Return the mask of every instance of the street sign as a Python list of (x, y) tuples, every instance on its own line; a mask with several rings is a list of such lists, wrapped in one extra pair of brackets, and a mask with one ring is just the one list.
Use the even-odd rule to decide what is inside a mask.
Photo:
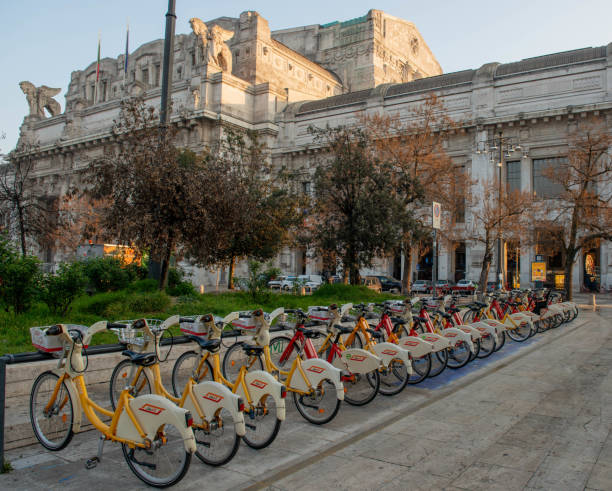
[(432, 204), (432, 225), (434, 229), (440, 229), (441, 217), (441, 207), (440, 203), (434, 202)]
[(532, 277), (531, 282), (542, 281), (542, 282), (546, 281), (546, 262), (532, 262), (531, 265)]

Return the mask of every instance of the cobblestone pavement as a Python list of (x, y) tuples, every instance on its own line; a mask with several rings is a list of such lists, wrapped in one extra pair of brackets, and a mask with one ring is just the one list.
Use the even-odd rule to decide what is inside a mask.
[[(177, 488), (193, 490), (208, 486), (218, 489), (411, 489), (569, 489), (612, 489), (612, 308), (603, 307), (599, 312), (585, 311), (572, 323), (536, 336), (523, 344), (508, 342), (503, 349), (486, 360), (479, 360), (458, 371), (449, 371), (418, 386), (410, 386), (398, 396), (387, 398), (380, 396), (364, 408), (343, 405), (337, 418), (326, 426), (318, 427), (305, 423), (290, 402), (287, 417), (275, 442), (267, 449), (256, 451), (242, 445), (234, 459), (222, 468), (210, 468), (194, 459), (188, 474)], [(101, 463), (93, 471), (84, 469), (84, 461), (96, 453), (97, 437), (93, 431), (77, 435), (65, 451), (50, 453), (36, 445), (6, 452), (15, 470), (0, 477), (0, 489), (108, 489), (114, 487), (137, 489), (142, 487), (128, 469), (117, 446), (108, 445)]]

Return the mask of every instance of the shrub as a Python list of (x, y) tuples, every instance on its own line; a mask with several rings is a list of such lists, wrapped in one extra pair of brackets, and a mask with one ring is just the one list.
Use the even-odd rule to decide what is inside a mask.
[(281, 271), (277, 268), (273, 268), (268, 265), (268, 268), (264, 271), (262, 271), (264, 264), (256, 260), (252, 260), (248, 262), (249, 268), (249, 275), (247, 279), (237, 278), (237, 282), (240, 288), (248, 292), (252, 299), (260, 302), (264, 302), (268, 300), (270, 296), (270, 290), (268, 287), (268, 283), (270, 279), (279, 275)]
[(120, 290), (126, 288), (130, 282), (130, 274), (123, 268), (120, 260), (113, 257), (104, 257), (87, 260), (84, 264), (84, 271), (89, 281), (89, 287), (98, 292), (104, 292)]
[(34, 256), (21, 256), (14, 250), (6, 239), (2, 238), (0, 241), (0, 301), (8, 312), (11, 307), (14, 313), (23, 313), (28, 309), (36, 297), (38, 293), (40, 281), (40, 261)]
[(176, 286), (183, 281), (184, 275), (183, 271), (179, 268), (169, 268), (168, 275), (168, 280), (167, 287), (172, 288)]
[(124, 265), (124, 269), (128, 275), (130, 282), (141, 280), (146, 280), (148, 275), (148, 268), (144, 265), (139, 265), (135, 263), (132, 263), (125, 266)]
[(69, 311), (70, 306), (74, 299), (84, 293), (88, 280), (84, 273), (84, 267), (82, 263), (77, 262), (73, 263), (62, 263), (59, 267), (58, 274), (44, 274), (41, 284), (40, 298), (49, 308), (52, 313), (64, 315)]
[(177, 297), (182, 296), (195, 296), (197, 292), (193, 284), (189, 281), (182, 281), (172, 287), (169, 286), (166, 291), (169, 295)]
[(78, 310), (84, 313), (93, 314), (99, 316), (105, 316), (106, 310), (108, 306), (114, 303), (124, 303), (127, 296), (126, 292), (106, 292), (108, 293), (97, 294), (90, 297), (83, 297), (77, 300), (74, 305), (75, 310)]
[(322, 284), (312, 295), (313, 298), (334, 298), (340, 301), (345, 301), (350, 302), (355, 298), (359, 298), (363, 301), (367, 300), (376, 300), (380, 301), (381, 295), (361, 285), (328, 284)]
[(158, 281), (154, 279), (141, 279), (135, 281), (129, 285), (128, 290), (136, 292), (152, 292), (158, 289)]
[(168, 295), (159, 291), (154, 293), (140, 294), (128, 298), (127, 303), (127, 310), (137, 313), (156, 312), (166, 310), (170, 305), (171, 301)]

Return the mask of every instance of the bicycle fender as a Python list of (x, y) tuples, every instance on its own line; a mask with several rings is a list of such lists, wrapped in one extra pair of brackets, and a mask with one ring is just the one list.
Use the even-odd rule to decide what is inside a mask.
[(378, 369), (381, 364), (381, 359), (368, 351), (358, 348), (352, 348), (343, 351), (340, 357), (336, 357), (333, 362), (333, 366), (342, 370), (347, 370), (352, 373), (361, 374), (366, 374)]
[(261, 370), (254, 370), (256, 371), (247, 372), (245, 376), (245, 383), (247, 387), (249, 398), (247, 398), (242, 384), (238, 385), (237, 394), (246, 401), (250, 399), (254, 405), (259, 401), (266, 396), (272, 397), (276, 405), (277, 411), (277, 418), (281, 421), (285, 421), (286, 412), (285, 399), (282, 397), (283, 385), (279, 382), (270, 374)]
[(500, 334), (506, 331), (507, 330), (507, 326), (497, 320), (493, 319), (485, 318), (478, 322), (480, 322), (486, 324), (495, 328), (498, 334)]
[(415, 336), (404, 336), (399, 341), (399, 345), (404, 349), (408, 351), (414, 360), (415, 359), (420, 358), (434, 351), (434, 345), (430, 342)]
[(482, 336), (482, 335), (478, 329), (468, 324), (467, 325), (463, 325), (457, 326), (457, 328), (471, 335), (473, 341), (479, 340)]
[(384, 342), (373, 345), (373, 349), (376, 354), (381, 360), (384, 367), (388, 367), (392, 360), (397, 359), (401, 360), (406, 366), (408, 374), (413, 374), (409, 351), (396, 344), (388, 342)]
[[(226, 409), (231, 415), (236, 434), (240, 436), (244, 436), (246, 432), (244, 417), (243, 413), (239, 408), (239, 396), (231, 392), (228, 388), (217, 382), (209, 381), (205, 381), (193, 386), (193, 393), (207, 422), (211, 422), (220, 409)], [(191, 398), (187, 397), (185, 401), (184, 408), (190, 410), (194, 418), (197, 418), (198, 413), (193, 406), (193, 402)]]
[(511, 329), (516, 327), (521, 324), (525, 323), (529, 324), (531, 329), (533, 329), (533, 323), (532, 319), (528, 316), (526, 316), (521, 313), (515, 313), (509, 315), (507, 320), (505, 324)]
[(443, 336), (448, 338), (452, 346), (456, 346), (459, 341), (465, 342), (468, 346), (472, 354), (475, 350), (472, 340), (472, 337), (470, 333), (461, 330), (457, 328), (448, 328), (443, 330)]
[(472, 327), (476, 329), (480, 332), (483, 337), (488, 335), (492, 336), (496, 344), (500, 341), (498, 341), (497, 331), (496, 327), (495, 327), (483, 322), (474, 322), (476, 323), (469, 324), (468, 327)]
[[(181, 434), (186, 452), (193, 453), (197, 450), (192, 428), (187, 426), (186, 417), (188, 410), (179, 407), (164, 397), (153, 394), (145, 394), (129, 400), (129, 405), (136, 419), (149, 440), (154, 440), (158, 429), (165, 424), (171, 424), (176, 427)], [(128, 414), (123, 410), (118, 422), (116, 434), (119, 438), (144, 444), (144, 440), (139, 434)]]
[[(73, 416), (73, 429), (74, 433), (78, 433), (80, 430), (82, 422), (82, 408), (78, 391), (74, 383), (68, 377), (65, 381), (65, 385), (72, 399), (74, 405)], [(59, 369), (57, 368), (50, 371), (57, 375), (60, 378), (64, 375), (65, 371), (63, 368)]]
[(292, 378), (290, 387), (297, 390), (306, 392), (309, 391), (309, 382), (311, 387), (317, 387), (322, 380), (328, 379), (333, 383), (336, 389), (337, 397), (340, 401), (344, 400), (344, 387), (341, 378), (341, 371), (323, 359), (313, 358), (301, 362), (301, 367), (308, 379), (307, 381), (303, 379), (300, 372), (296, 370)]

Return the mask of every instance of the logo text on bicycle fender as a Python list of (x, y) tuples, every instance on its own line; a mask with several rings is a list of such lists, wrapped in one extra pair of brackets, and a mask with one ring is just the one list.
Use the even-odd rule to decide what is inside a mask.
[(416, 341), (405, 341), (403, 344), (407, 346), (418, 346), (419, 343)]
[(457, 333), (445, 333), (445, 337), (456, 337), (457, 335)]
[(390, 349), (386, 349), (381, 353), (386, 355), (393, 356), (395, 355), (399, 352)]
[(161, 408), (147, 403), (138, 409), (140, 410), (154, 415), (158, 415), (166, 409), (162, 408)]
[(438, 339), (434, 337), (424, 337), (425, 340), (431, 342), (436, 342)]
[(349, 354), (351, 353), (347, 354), (346, 355), (347, 360), (358, 362), (361, 362), (365, 360), (366, 358), (366, 356), (354, 354)]
[(256, 379), (252, 381), (250, 385), (251, 385), (260, 389), (261, 389), (265, 388), (268, 384), (260, 380)]
[(225, 397), (212, 393), (213, 392), (208, 392), (206, 395), (202, 396), (205, 400), (206, 399), (210, 400), (216, 403), (219, 403)]
[(325, 368), (313, 365), (306, 370), (319, 374), (322, 373), (325, 369)]

